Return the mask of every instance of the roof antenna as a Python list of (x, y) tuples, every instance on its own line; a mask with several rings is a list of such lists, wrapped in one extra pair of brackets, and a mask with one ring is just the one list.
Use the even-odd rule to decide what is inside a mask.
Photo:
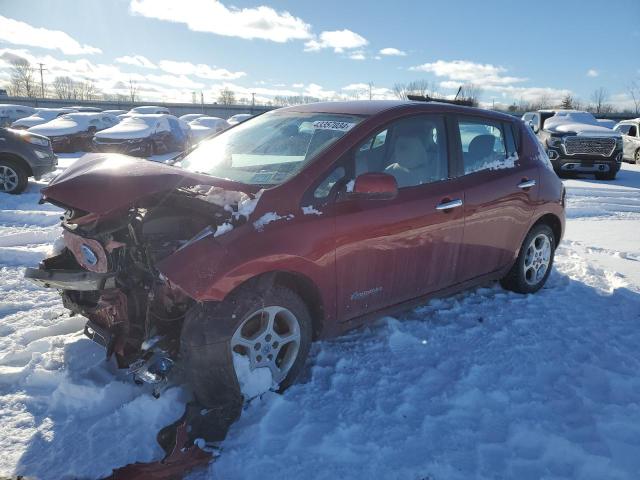
[(457, 100), (458, 97), (461, 92), (463, 87), (461, 86), (460, 86), (454, 98), (454, 101)]

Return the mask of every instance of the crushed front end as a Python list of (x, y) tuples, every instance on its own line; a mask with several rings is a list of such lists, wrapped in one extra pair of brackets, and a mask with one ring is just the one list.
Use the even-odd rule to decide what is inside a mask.
[(155, 265), (198, 237), (199, 232), (215, 230), (220, 225), (244, 221), (231, 208), (206, 201), (206, 197), (190, 188), (177, 188), (171, 191), (149, 196), (132, 206), (105, 214), (96, 214), (61, 205), (66, 211), (62, 220), (63, 235), (55, 255), (43, 260), (37, 268), (28, 268), (24, 276), (42, 287), (59, 289), (64, 306), (73, 313), (86, 317), (85, 335), (106, 348), (108, 358), (115, 357), (119, 368), (130, 368), (141, 380), (156, 383), (168, 372), (179, 351), (180, 332), (185, 314), (195, 301), (159, 273)]

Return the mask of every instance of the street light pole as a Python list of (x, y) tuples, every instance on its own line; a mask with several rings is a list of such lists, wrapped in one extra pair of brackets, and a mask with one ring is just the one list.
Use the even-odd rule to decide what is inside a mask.
[(45, 99), (44, 90), (43, 71), (47, 69), (43, 69), (44, 64), (43, 63), (39, 63), (39, 67), (41, 80), (41, 98)]

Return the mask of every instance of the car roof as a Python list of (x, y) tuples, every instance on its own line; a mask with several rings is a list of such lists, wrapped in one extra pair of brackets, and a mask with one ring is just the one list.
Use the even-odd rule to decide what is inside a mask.
[(317, 113), (330, 113), (352, 115), (372, 116), (388, 110), (399, 108), (410, 110), (415, 109), (416, 111), (427, 112), (431, 110), (441, 110), (444, 106), (447, 110), (461, 114), (472, 114), (480, 112), (512, 121), (517, 117), (499, 112), (441, 102), (433, 101), (393, 100), (364, 100), (358, 101), (322, 102), (306, 104), (282, 108), (278, 111), (283, 111)]

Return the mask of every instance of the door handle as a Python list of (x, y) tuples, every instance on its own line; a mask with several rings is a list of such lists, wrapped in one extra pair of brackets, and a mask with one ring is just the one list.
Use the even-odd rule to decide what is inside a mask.
[(460, 207), (463, 205), (463, 201), (459, 199), (454, 199), (456, 200), (446, 201), (441, 203), (436, 206), (436, 210), (441, 211), (449, 210), (452, 209)]
[(526, 180), (522, 179), (524, 180), (516, 186), (518, 186), (518, 188), (526, 190), (527, 189), (531, 188), (536, 185), (536, 181), (534, 180)]

